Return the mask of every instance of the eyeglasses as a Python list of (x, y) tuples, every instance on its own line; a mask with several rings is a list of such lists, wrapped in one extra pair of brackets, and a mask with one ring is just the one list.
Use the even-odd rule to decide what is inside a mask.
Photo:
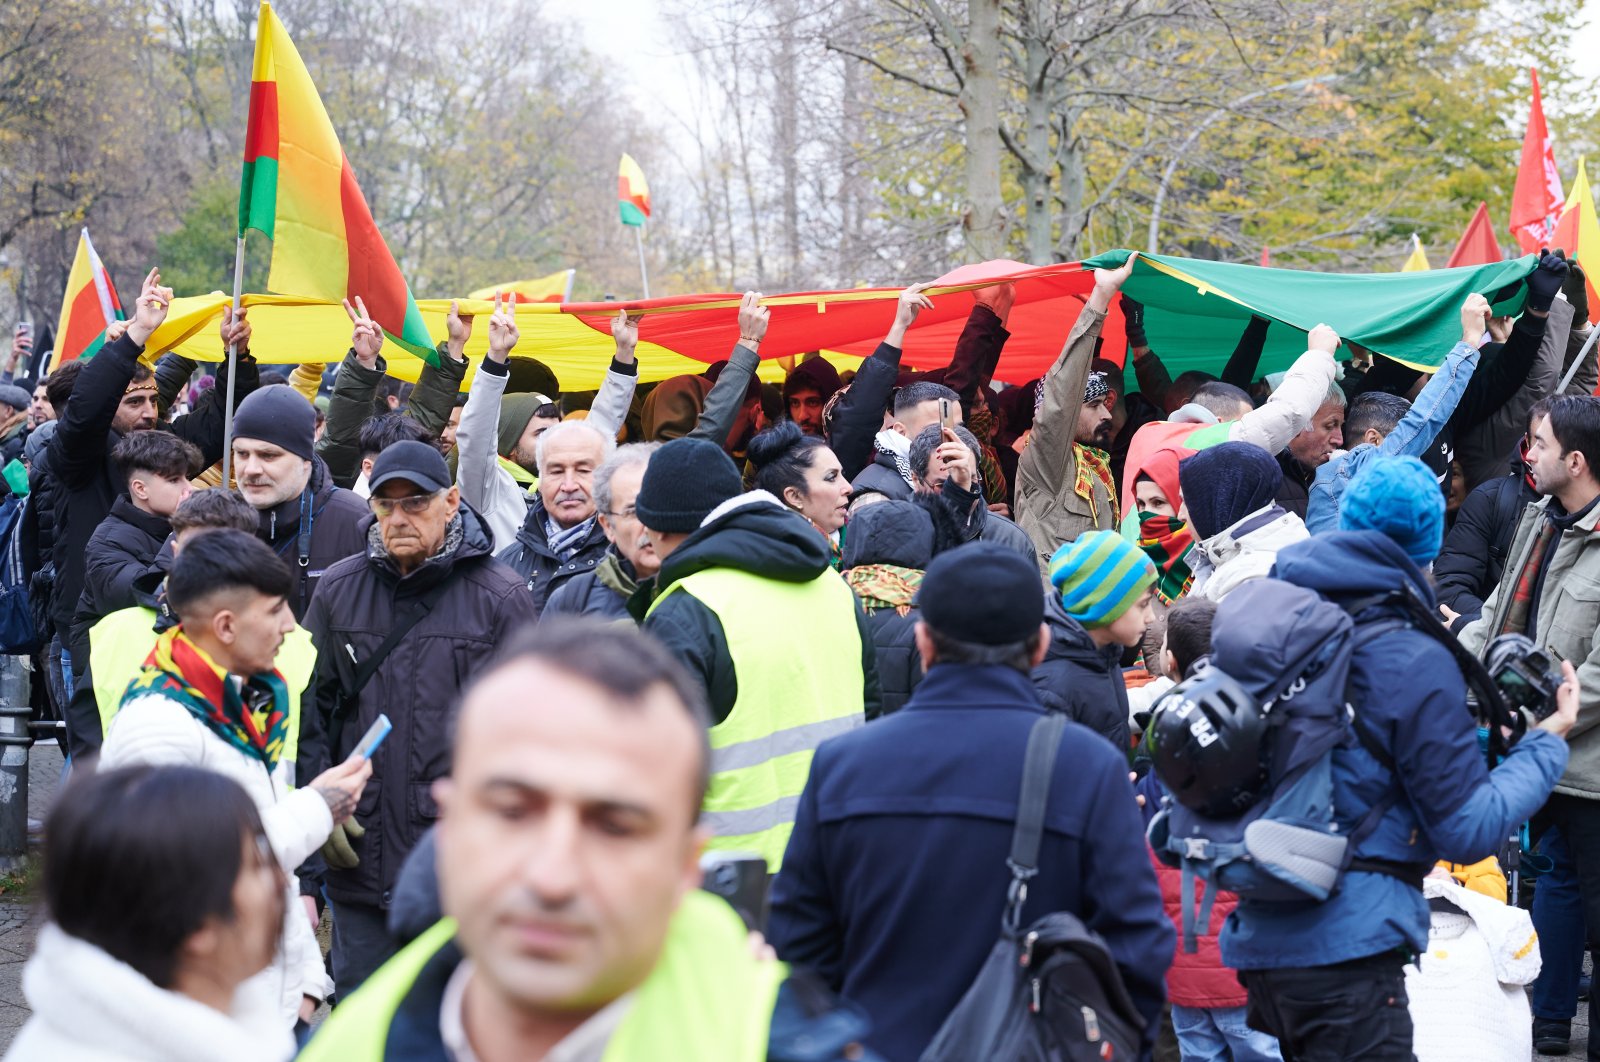
[(633, 505), (629, 505), (619, 512), (613, 511), (603, 511), (603, 515), (633, 519), (637, 518), (636, 507)]
[(373, 513), (380, 519), (388, 518), (398, 506), (406, 513), (412, 515), (419, 515), (427, 511), (431, 504), (444, 491), (435, 491), (427, 493), (397, 498), (386, 498), (374, 496), (369, 499), (369, 505)]

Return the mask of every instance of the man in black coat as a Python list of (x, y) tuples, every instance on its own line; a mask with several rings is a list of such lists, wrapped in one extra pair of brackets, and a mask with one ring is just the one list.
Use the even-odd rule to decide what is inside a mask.
[(598, 525), (611, 544), (594, 569), (562, 582), (548, 597), (540, 617), (556, 614), (586, 614), (599, 618), (633, 623), (626, 606), (642, 581), (654, 577), (661, 565), (634, 508), (648, 462), (661, 443), (638, 443), (620, 447), (594, 472), (594, 495)]
[[(50, 613), (59, 631), (69, 631), (83, 587), (87, 543), (126, 484), (109, 458), (111, 450), (124, 435), (158, 426), (160, 405), (157, 379), (140, 362), (145, 343), (166, 317), (172, 293), (160, 284), (159, 272), (153, 269), (146, 277), (131, 320), (122, 336), (105, 344), (81, 370), (51, 441), (47, 459), (56, 482), (52, 557), (56, 573)], [(217, 386), (210, 389), (187, 415), (175, 419), (166, 427), (175, 435), (197, 446), (205, 467), (220, 459), (224, 448), (226, 379), (219, 374)], [(225, 312), (222, 328), (223, 343), (236, 342), (245, 353), (240, 359), (235, 398), (241, 400), (256, 388), (257, 374), (253, 359), (248, 358), (249, 325), (242, 312), (236, 320)], [(81, 675), (86, 646), (65, 645), (75, 675)], [(76, 707), (69, 707), (67, 722), (69, 748), (74, 746)], [(84, 716), (84, 734), (97, 732), (99, 723)]]
[(584, 420), (562, 422), (540, 434), (535, 449), (540, 482), (514, 541), (497, 556), (523, 577), (536, 611), (541, 613), (552, 593), (569, 580), (595, 570), (608, 552), (609, 539), (598, 521), (594, 490), (595, 473), (615, 449), (614, 440)]
[(355, 493), (335, 485), (327, 467), (314, 450), (315, 412), (303, 396), (289, 386), (275, 385), (261, 389), (240, 405), (234, 421), (232, 447), (235, 475), (241, 495), (261, 514), (258, 536), (288, 564), (296, 580), (290, 604), (297, 621), (305, 617), (321, 577), (338, 561), (362, 551), (367, 543), (362, 525), (369, 515), (366, 503)]
[[(1006, 865), (1012, 842), (1025, 749), (1033, 726), (1045, 710), (1027, 676), (1050, 642), (1037, 564), (1009, 550), (979, 543), (946, 552), (932, 562), (922, 585), (916, 643), (926, 675), (902, 711), (822, 743), (813, 760), (781, 871), (774, 884), (767, 937), (784, 961), (813, 968), (834, 991), (867, 1009), (874, 1028), (866, 1043), (894, 1062), (914, 1062), (975, 978), (997, 939), (1007, 898)], [(1073, 912), (1104, 939), (1153, 1039), (1175, 946), (1172, 925), (1164, 913), (1123, 756), (1089, 730), (1069, 722), (1062, 736), (1046, 807), (1038, 874), (1030, 882), (1022, 923), (1059, 910)]]
[[(532, 603), (515, 574), (495, 560), (484, 521), (460, 499), (442, 455), (428, 443), (404, 440), (386, 449), (374, 463), (371, 476), (373, 514), (361, 525), (365, 551), (334, 564), (325, 574), (305, 622), (318, 649), (317, 673), (304, 709), (297, 772), (304, 784), (332, 764), (342, 762), (381, 713), (395, 728), (373, 759), (374, 772), (353, 820), (336, 826), (322, 854), (327, 863), (326, 890), (334, 912), (333, 973), (341, 999), (346, 997), (393, 953), (384, 918), (405, 857), (437, 816), (431, 785), (449, 771), (453, 707), (461, 691), (518, 629), (535, 619)], [(354, 686), (357, 670), (376, 657), (380, 662), (351, 705), (340, 691)], [(380, 659), (377, 654), (398, 624), (413, 623)]]

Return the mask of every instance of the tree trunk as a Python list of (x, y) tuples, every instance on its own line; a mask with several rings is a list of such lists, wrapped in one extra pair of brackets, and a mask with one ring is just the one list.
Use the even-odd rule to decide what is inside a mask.
[(1050, 143), (1050, 111), (1045, 73), (1051, 55), (1047, 45), (1036, 33), (1030, 33), (1025, 42), (1025, 105), (1026, 137), (1021, 154), (1022, 180), (1026, 203), (1026, 241), (1028, 261), (1035, 265), (1046, 265), (1054, 261), (1052, 200), (1050, 184), (1055, 156)]
[(968, 0), (969, 28), (963, 53), (964, 83), (958, 102), (964, 117), (966, 149), (965, 172), (967, 207), (963, 221), (968, 251), (980, 261), (1002, 257), (1005, 233), (1001, 191), (1001, 142), (999, 134), (1001, 91), (999, 77), (1000, 35), (1000, 0)]
[(796, 25), (799, 15), (793, 2), (782, 4), (780, 10), (779, 45), (777, 58), (776, 125), (778, 140), (776, 156), (780, 164), (783, 230), (782, 280), (785, 288), (793, 288), (801, 270), (798, 193), (798, 157), (800, 142), (798, 108), (801, 87), (798, 75)]

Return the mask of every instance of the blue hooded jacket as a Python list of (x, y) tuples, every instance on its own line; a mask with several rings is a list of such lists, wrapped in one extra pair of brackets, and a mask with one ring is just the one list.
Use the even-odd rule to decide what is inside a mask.
[[(1568, 754), (1566, 742), (1543, 730), (1531, 730), (1491, 775), (1478, 748), (1475, 723), (1466, 707), (1466, 684), (1450, 651), (1424, 632), (1408, 629), (1381, 634), (1354, 647), (1350, 698), (1365, 727), (1396, 764), (1394, 775), (1358, 743), (1333, 751), (1335, 817), (1347, 831), (1397, 783), (1403, 792), (1356, 854), (1361, 859), (1428, 865), (1442, 858), (1468, 864), (1492, 854), (1522, 822), (1540, 808), (1564, 770)], [(1335, 896), (1322, 903), (1272, 903), (1241, 900), (1220, 935), (1223, 961), (1237, 970), (1328, 966), (1395, 950), (1421, 953), (1428, 943), (1429, 910), (1420, 890), (1383, 873), (1350, 871)], [(1272, 576), (1318, 592), (1336, 604), (1411, 585), (1431, 607), (1435, 599), (1425, 577), (1399, 546), (1379, 532), (1329, 532), (1283, 549), (1278, 555)]]

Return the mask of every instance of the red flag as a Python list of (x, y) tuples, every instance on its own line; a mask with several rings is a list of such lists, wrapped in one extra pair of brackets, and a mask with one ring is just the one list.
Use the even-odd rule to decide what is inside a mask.
[(1486, 203), (1481, 202), (1446, 264), (1446, 268), (1489, 264), (1503, 260), (1503, 253), (1495, 237)]
[(1531, 106), (1518, 175), (1514, 190), (1510, 214), (1510, 229), (1523, 253), (1535, 253), (1548, 243), (1565, 200), (1553, 150), (1553, 145), (1543, 113), (1537, 71), (1531, 68), (1532, 80)]
[(1270, 246), (1263, 246), (1260, 259), (1260, 267), (1271, 267), (1270, 252)]

